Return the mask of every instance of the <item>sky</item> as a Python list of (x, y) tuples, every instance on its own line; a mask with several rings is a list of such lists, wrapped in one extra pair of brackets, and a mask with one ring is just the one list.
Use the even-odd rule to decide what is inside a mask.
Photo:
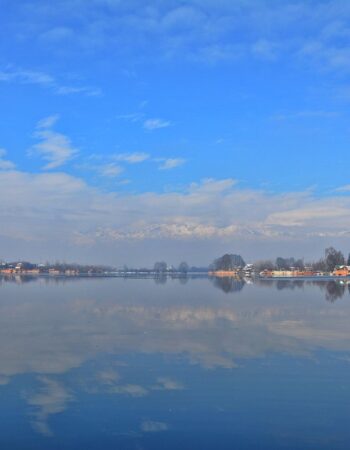
[(163, 259), (174, 264), (186, 259), (190, 264), (205, 265), (224, 252), (240, 253), (248, 260), (291, 255), (309, 260), (321, 257), (326, 246), (334, 245), (347, 254), (350, 250), (349, 106), (350, 102), (350, 4), (344, 1), (206, 0), (59, 0), (52, 2), (45, 0), (3, 0), (0, 21), (0, 259), (58, 260), (123, 265), (152, 265), (155, 260)]

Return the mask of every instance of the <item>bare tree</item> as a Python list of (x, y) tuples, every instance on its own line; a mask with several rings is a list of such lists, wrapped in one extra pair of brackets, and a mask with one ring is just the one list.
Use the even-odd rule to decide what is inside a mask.
[(338, 251), (332, 247), (330, 247), (325, 250), (325, 260), (326, 266), (328, 271), (333, 271), (336, 265), (343, 265), (345, 264), (345, 260), (344, 256), (341, 251)]
[(154, 265), (154, 272), (159, 273), (165, 273), (167, 270), (167, 263), (163, 261), (159, 262), (156, 262)]
[(188, 262), (181, 262), (178, 268), (178, 271), (183, 274), (187, 274), (188, 270), (189, 272), (189, 267), (187, 263)]

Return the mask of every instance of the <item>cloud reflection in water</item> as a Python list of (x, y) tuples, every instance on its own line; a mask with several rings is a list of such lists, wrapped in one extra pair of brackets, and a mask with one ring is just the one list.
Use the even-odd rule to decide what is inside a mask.
[[(334, 352), (350, 352), (350, 305), (347, 286), (337, 281), (323, 282), (261, 282), (247, 285), (243, 280), (192, 280), (185, 284), (170, 279), (160, 286), (151, 280), (127, 280), (118, 279), (96, 280), (90, 279), (59, 282), (36, 280), (18, 285), (3, 281), (1, 288), (0, 317), (0, 379), (3, 386), (18, 374), (37, 374), (40, 385), (37, 390), (26, 394), (26, 400), (31, 409), (31, 420), (36, 430), (45, 435), (53, 434), (48, 424), (50, 417), (64, 411), (74, 401), (74, 394), (64, 386), (63, 376), (104, 354), (117, 356), (128, 354), (157, 354), (184, 356), (187, 361), (205, 368), (238, 368), (244, 359), (262, 358), (269, 354), (284, 354), (310, 358), (319, 348)], [(136, 399), (164, 391), (170, 392), (186, 389), (186, 382), (170, 374), (154, 373), (152, 381), (142, 384), (122, 377), (117, 369), (111, 366), (95, 373), (94, 391), (124, 396)], [(155, 431), (147, 420), (142, 428)], [(341, 297), (341, 302), (331, 303)]]

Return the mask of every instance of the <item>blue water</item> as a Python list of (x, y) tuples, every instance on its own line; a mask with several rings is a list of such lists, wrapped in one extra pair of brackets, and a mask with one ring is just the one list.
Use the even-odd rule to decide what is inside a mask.
[(0, 284), (0, 449), (136, 449), (348, 449), (350, 440), (350, 295), (347, 283), (315, 281), (262, 281), (254, 283), (229, 279), (73, 279), (1, 278)]

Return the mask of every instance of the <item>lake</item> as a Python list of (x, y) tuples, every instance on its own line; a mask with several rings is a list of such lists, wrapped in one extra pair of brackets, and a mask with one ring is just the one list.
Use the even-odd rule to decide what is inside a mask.
[(348, 449), (350, 440), (350, 295), (347, 283), (336, 281), (247, 281), (230, 278), (131, 279), (113, 278), (18, 278), (0, 278), (0, 447), (6, 449), (82, 449), (87, 450), (186, 449)]

